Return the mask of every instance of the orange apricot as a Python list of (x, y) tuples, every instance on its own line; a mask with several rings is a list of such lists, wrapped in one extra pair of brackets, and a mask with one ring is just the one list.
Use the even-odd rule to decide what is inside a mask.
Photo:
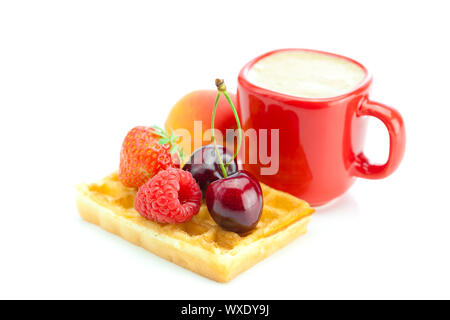
[[(211, 120), (212, 112), (216, 98), (217, 90), (198, 90), (190, 93), (181, 98), (172, 108), (165, 123), (165, 128), (169, 133), (173, 132), (181, 137), (178, 142), (183, 149), (186, 159), (196, 149), (204, 145), (212, 143), (211, 136)], [(235, 137), (234, 132), (225, 130), (230, 129), (235, 130), (237, 127), (235, 118), (232, 110), (223, 94), (220, 98), (216, 112), (215, 123), (214, 127), (215, 131), (216, 140), (218, 144), (226, 144), (232, 151), (234, 148)], [(236, 99), (234, 94), (229, 94), (235, 106), (237, 106)]]

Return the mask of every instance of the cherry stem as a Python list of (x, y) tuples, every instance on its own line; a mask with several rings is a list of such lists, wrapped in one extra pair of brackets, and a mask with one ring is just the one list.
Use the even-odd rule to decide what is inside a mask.
[[(225, 84), (223, 79), (216, 79), (215, 83), (218, 90), (216, 99), (212, 114), (211, 124), (212, 134), (211, 134), (217, 156), (219, 160), (219, 165), (223, 175), (225, 179), (227, 176), (227, 170), (228, 166), (233, 162), (237, 155), (241, 147), (242, 141), (242, 133), (241, 126), (238, 114), (236, 109), (228, 93), (227, 93)], [(223, 93), (231, 107), (237, 124), (238, 130), (238, 145), (232, 159), (224, 165), (218, 149), (215, 137), (214, 130), (214, 124), (216, 111), (220, 97), (222, 93)]]
[(214, 106), (212, 113), (211, 124), (211, 137), (214, 145), (215, 151), (219, 161), (219, 165), (221, 169), (222, 173), (225, 179), (228, 176), (224, 165), (218, 149), (215, 137), (214, 128), (215, 117), (216, 111), (221, 94), (221, 90), (218, 90)]
[(236, 121), (238, 132), (238, 144), (235, 152), (232, 159), (225, 165), (226, 170), (228, 167), (234, 160), (237, 156), (240, 150), (242, 142), (242, 131), (239, 117), (237, 113), (237, 111), (229, 95), (226, 90), (222, 91), (231, 107)]

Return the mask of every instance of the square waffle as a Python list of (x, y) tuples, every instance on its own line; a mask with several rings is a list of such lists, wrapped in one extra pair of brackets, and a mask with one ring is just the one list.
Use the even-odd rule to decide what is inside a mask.
[(269, 187), (261, 183), (263, 193), (264, 205), (261, 218), (256, 228), (244, 236), (231, 232), (226, 231), (216, 224), (210, 216), (206, 205), (202, 204), (199, 213), (192, 218), (189, 222), (181, 224), (163, 224), (144, 219), (134, 208), (134, 201), (136, 194), (136, 189), (125, 187), (118, 179), (117, 173), (115, 173), (94, 184), (83, 184), (78, 186), (77, 205), (80, 215), (84, 220), (98, 225), (104, 229), (119, 236), (128, 241), (140, 246), (161, 257), (213, 280), (220, 282), (227, 282), (239, 274), (306, 232), (309, 220), (314, 211), (308, 203), (288, 194)]

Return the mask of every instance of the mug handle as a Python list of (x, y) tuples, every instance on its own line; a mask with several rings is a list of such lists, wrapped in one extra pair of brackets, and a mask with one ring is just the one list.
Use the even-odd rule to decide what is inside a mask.
[(356, 158), (353, 175), (357, 177), (369, 179), (381, 179), (386, 177), (393, 173), (399, 165), (404, 155), (406, 138), (403, 119), (399, 112), (393, 108), (377, 102), (367, 100), (363, 103), (358, 111), (357, 116), (372, 116), (377, 118), (382, 121), (388, 130), (390, 142), (389, 158), (385, 164), (379, 165), (371, 164), (363, 152), (357, 155)]

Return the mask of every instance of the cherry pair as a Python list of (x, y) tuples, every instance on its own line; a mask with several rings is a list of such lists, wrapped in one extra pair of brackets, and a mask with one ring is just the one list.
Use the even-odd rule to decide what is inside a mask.
[[(204, 146), (196, 150), (183, 168), (191, 173), (198, 183), (206, 200), (206, 203), (211, 216), (217, 224), (226, 230), (241, 233), (246, 233), (255, 228), (261, 216), (263, 204), (263, 199), (261, 187), (257, 179), (247, 171), (238, 170), (236, 158), (241, 146), (242, 140), (241, 124), (235, 107), (227, 91), (223, 80), (217, 78), (215, 83), (218, 90), (216, 99), (211, 118), (211, 137), (214, 145)], [(224, 95), (231, 107), (236, 120), (238, 131), (238, 142), (236, 151), (233, 155), (225, 147), (217, 145), (215, 137), (214, 126), (215, 116), (218, 104), (221, 94)]]

